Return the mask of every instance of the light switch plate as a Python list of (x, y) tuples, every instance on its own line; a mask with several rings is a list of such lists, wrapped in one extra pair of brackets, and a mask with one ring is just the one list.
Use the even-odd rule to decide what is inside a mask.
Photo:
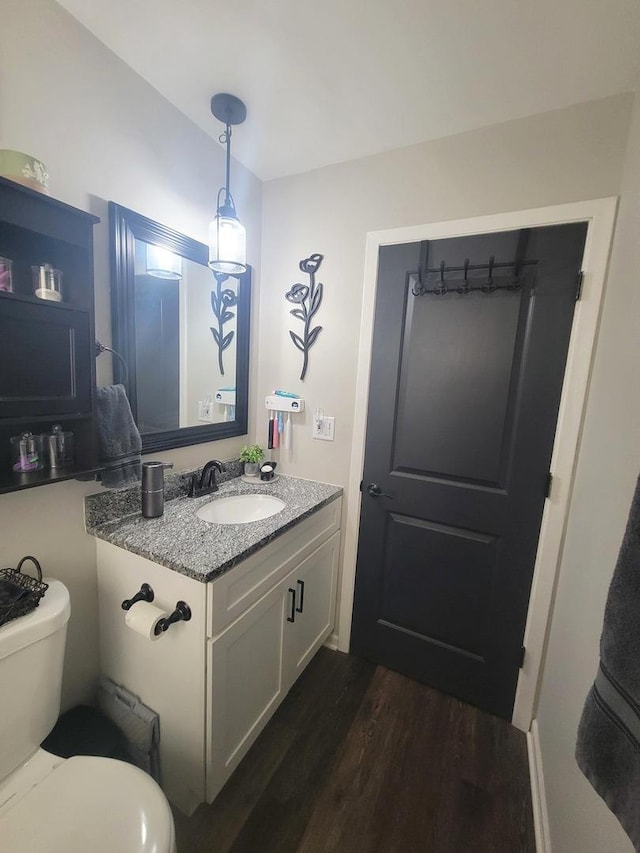
[(328, 417), (324, 416), (313, 421), (312, 436), (315, 439), (329, 441), (334, 441), (335, 435), (335, 417)]

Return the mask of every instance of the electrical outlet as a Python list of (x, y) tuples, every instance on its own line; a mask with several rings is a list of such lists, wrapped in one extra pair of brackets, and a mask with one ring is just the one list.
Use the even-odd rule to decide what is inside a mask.
[(329, 441), (334, 441), (335, 437), (335, 417), (329, 417), (324, 416), (313, 419), (312, 436), (315, 439)]
[(209, 422), (211, 420), (212, 408), (212, 404), (210, 400), (204, 399), (206, 400), (198, 400), (198, 420), (203, 421)]

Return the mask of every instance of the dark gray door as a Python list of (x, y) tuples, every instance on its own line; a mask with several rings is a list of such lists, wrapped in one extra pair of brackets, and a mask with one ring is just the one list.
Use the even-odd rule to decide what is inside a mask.
[(528, 603), (587, 224), (565, 225), (385, 247), (380, 252), (351, 651), (414, 677), (501, 716), (511, 718)]

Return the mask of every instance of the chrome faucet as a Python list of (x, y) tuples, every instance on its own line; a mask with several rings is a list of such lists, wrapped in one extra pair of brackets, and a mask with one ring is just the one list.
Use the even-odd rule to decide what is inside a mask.
[(188, 495), (191, 497), (197, 497), (216, 492), (219, 487), (216, 481), (216, 470), (221, 473), (225, 471), (225, 467), (223, 463), (217, 460), (210, 460), (203, 467), (199, 477), (195, 472), (191, 478)]

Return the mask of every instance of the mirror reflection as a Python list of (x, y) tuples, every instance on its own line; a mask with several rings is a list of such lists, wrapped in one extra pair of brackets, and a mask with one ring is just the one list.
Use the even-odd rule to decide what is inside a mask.
[(250, 269), (238, 276), (214, 275), (207, 265), (207, 246), (111, 202), (110, 208), (112, 271), (112, 319), (113, 345), (123, 358), (128, 368), (126, 374), (114, 361), (114, 379), (126, 385), (131, 407), (143, 440), (143, 452), (163, 449), (244, 434), (247, 428)]
[(208, 268), (144, 241), (135, 239), (135, 333), (137, 421), (141, 434), (235, 420), (236, 356), (237, 335), (236, 322), (238, 280), (233, 277), (219, 283)]

